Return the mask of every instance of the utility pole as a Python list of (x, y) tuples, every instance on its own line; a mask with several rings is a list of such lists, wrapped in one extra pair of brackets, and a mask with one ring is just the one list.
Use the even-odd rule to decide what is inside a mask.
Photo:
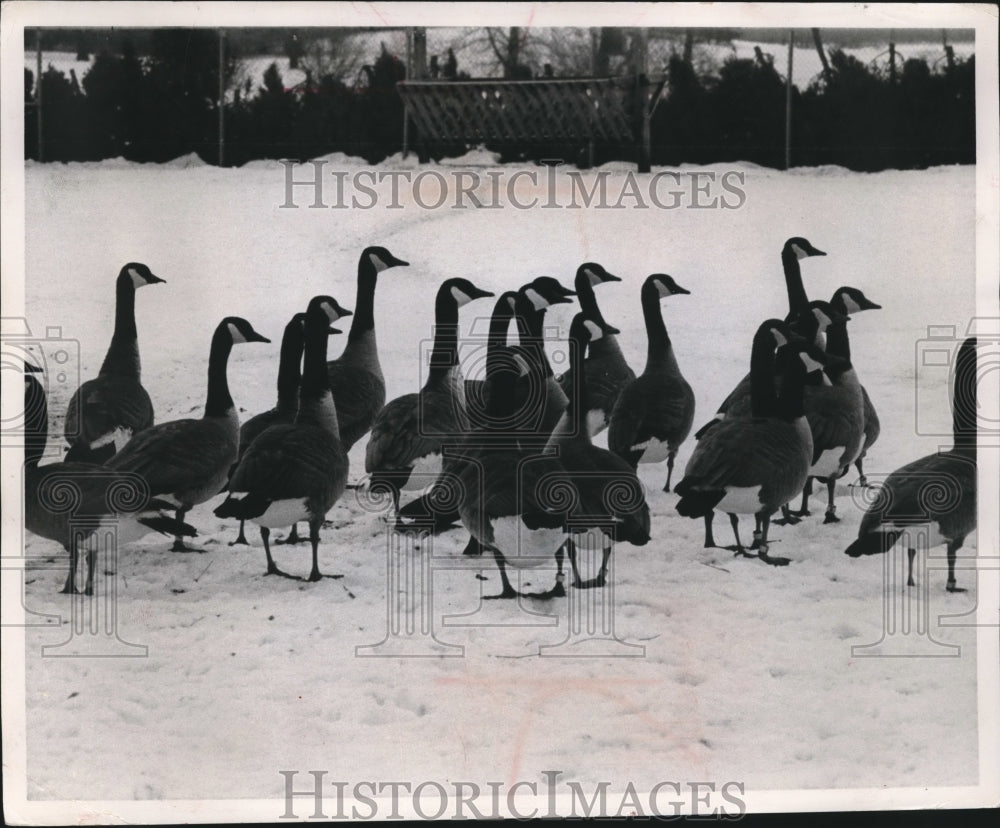
[(787, 64), (785, 122), (785, 169), (789, 169), (791, 165), (792, 104), (792, 86), (793, 64), (794, 36), (794, 30), (790, 28), (789, 35)]

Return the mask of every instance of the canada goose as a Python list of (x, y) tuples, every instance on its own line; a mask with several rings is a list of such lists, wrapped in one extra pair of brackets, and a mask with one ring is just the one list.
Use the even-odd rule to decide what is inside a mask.
[(319, 529), (328, 511), (341, 496), (346, 486), (349, 467), (347, 453), (340, 439), (335, 406), (330, 390), (327, 369), (327, 345), (329, 333), (341, 333), (329, 324), (346, 314), (331, 296), (319, 296), (312, 299), (306, 312), (304, 361), (298, 410), (294, 422), (274, 425), (265, 430), (251, 443), (232, 476), (229, 496), (214, 512), (217, 517), (234, 517), (259, 524), (267, 561), (266, 573), (290, 577), (275, 566), (269, 547), (270, 529), (306, 520), (309, 524), (312, 549), (312, 567), (308, 581), (319, 581), (322, 576), (318, 566)]
[(816, 248), (806, 239), (802, 237), (793, 237), (786, 240), (781, 252), (781, 256), (789, 304), (789, 312), (786, 322), (808, 311), (809, 301), (802, 282), (801, 270), (799, 262), (804, 258), (828, 255)]
[(130, 262), (122, 267), (116, 282), (116, 307), (114, 331), (111, 342), (97, 378), (83, 383), (70, 399), (65, 420), (65, 437), (70, 446), (65, 459), (72, 461), (102, 463), (112, 456), (135, 434), (151, 426), (154, 419), (152, 403), (140, 380), (140, 363), (135, 316), (135, 290), (150, 284), (163, 283), (163, 279), (155, 276), (145, 264)]
[(862, 519), (857, 539), (844, 551), (851, 557), (887, 553), (901, 538), (906, 541), (908, 553), (908, 585), (914, 585), (912, 570), (919, 533), (926, 532), (928, 549), (946, 542), (948, 569), (946, 589), (950, 592), (965, 592), (956, 585), (954, 572), (956, 553), (962, 546), (965, 538), (977, 526), (977, 377), (976, 338), (968, 338), (960, 346), (956, 360), (953, 384), (953, 447), (913, 461), (890, 474)]
[(341, 442), (347, 452), (371, 428), (377, 415), (385, 404), (386, 390), (378, 354), (374, 323), (374, 295), (378, 274), (387, 269), (410, 264), (392, 255), (385, 247), (373, 246), (365, 249), (360, 256), (358, 267), (356, 305), (346, 347), (338, 359), (328, 362), (328, 377), (337, 410), (337, 416), (341, 431)]
[[(568, 409), (549, 439), (547, 449), (555, 454), (579, 490), (580, 502), (571, 519), (573, 534), (567, 541), (566, 546), (574, 573), (574, 586), (581, 588), (603, 586), (609, 558), (616, 541), (624, 541), (637, 546), (645, 545), (650, 539), (650, 516), (641, 485), (633, 468), (623, 459), (610, 451), (593, 445), (584, 420), (589, 380), (584, 363), (587, 348), (607, 335), (614, 335), (618, 330), (582, 312), (574, 317), (569, 331), (570, 353), (570, 371), (573, 375), (574, 396), (570, 397)], [(576, 543), (593, 530), (602, 535), (602, 562), (598, 575), (586, 582), (580, 580), (576, 559)]]
[[(277, 385), (277, 401), (274, 408), (253, 417), (241, 425), (239, 455), (234, 470), (252, 443), (261, 433), (272, 425), (294, 423), (299, 406), (299, 386), (301, 373), (300, 366), (304, 345), (304, 331), (305, 313), (296, 313), (287, 325), (283, 334), (280, 352)], [(296, 529), (296, 524), (292, 524), (292, 530), (286, 538), (276, 540), (275, 544), (296, 544), (305, 538), (299, 538)], [(244, 530), (245, 521), (241, 520), (239, 535), (230, 545), (248, 545)], [(353, 313), (337, 304), (334, 309), (338, 319), (349, 315)]]
[[(828, 327), (826, 349), (829, 356), (824, 368), (831, 381), (830, 385), (806, 388), (805, 411), (813, 437), (813, 456), (809, 476), (826, 483), (828, 491), (828, 504), (823, 523), (839, 522), (834, 501), (836, 481), (846, 473), (861, 451), (864, 433), (864, 406), (860, 383), (853, 367), (847, 330), (847, 317), (835, 322)], [(801, 510), (795, 514), (800, 517), (809, 515), (808, 501), (811, 490), (811, 480), (804, 486)]]
[(464, 381), (458, 359), (458, 309), (477, 298), (491, 297), (495, 294), (479, 289), (464, 277), (445, 280), (437, 292), (435, 307), (435, 331), (428, 375), (421, 392), (403, 395), (389, 402), (376, 417), (366, 449), (366, 469), (372, 491), (388, 491), (393, 498), (394, 516), (398, 517), (400, 489), (422, 488), (434, 482), (441, 469), (442, 444), (447, 440), (454, 441), (469, 430), (464, 397)]
[[(611, 412), (623, 386), (635, 379), (635, 374), (628, 365), (614, 334), (607, 334), (594, 342), (590, 349), (584, 366), (587, 374), (588, 398), (586, 402), (586, 426), (592, 437), (607, 426)], [(621, 282), (620, 277), (610, 274), (600, 264), (589, 262), (579, 266), (576, 276), (575, 286), (582, 312), (603, 325), (607, 324), (597, 305), (594, 289), (597, 285), (608, 282)], [(568, 370), (557, 379), (567, 397), (571, 397), (573, 378)]]
[(669, 336), (660, 311), (660, 300), (669, 296), (691, 293), (665, 274), (653, 274), (646, 279), (641, 290), (641, 300), (648, 340), (646, 368), (639, 377), (624, 387), (612, 412), (608, 436), (608, 449), (624, 459), (634, 468), (640, 463), (657, 463), (667, 459), (668, 473), (663, 491), (669, 492), (675, 458), (679, 447), (689, 434), (694, 416), (695, 401), (692, 389), (680, 372)]
[[(855, 462), (859, 475), (858, 486), (867, 487), (867, 480), (863, 471), (863, 459), (866, 455), (868, 449), (878, 439), (880, 432), (880, 424), (876, 410), (863, 384), (861, 388), (863, 407), (864, 432), (861, 452)], [(881, 306), (871, 301), (858, 289), (844, 286), (837, 289), (834, 294), (831, 303), (837, 310), (846, 315), (851, 315), (868, 310), (881, 309)], [(826, 349), (830, 351), (829, 342)], [(844, 354), (840, 356), (850, 356)]]
[(79, 552), (87, 548), (88, 566), (84, 593), (92, 596), (98, 537), (114, 528), (114, 543), (129, 543), (152, 531), (194, 537), (194, 528), (163, 513), (172, 505), (151, 497), (142, 479), (131, 473), (111, 471), (100, 466), (78, 462), (62, 462), (38, 466), (44, 453), (48, 435), (47, 406), (44, 390), (31, 374), (40, 371), (37, 367), (25, 364), (25, 464), (24, 469), (25, 527), (34, 534), (60, 543), (70, 555), (69, 573), (62, 592), (75, 594)]
[(516, 386), (530, 371), (522, 351), (507, 348), (492, 340), (488, 343), (487, 372), (487, 417), (472, 441), (468, 441), (458, 463), (453, 466), (459, 495), (458, 513), (471, 538), (465, 554), (480, 554), (484, 548), (492, 551), (502, 582), (502, 593), (483, 597), (491, 599), (510, 599), (520, 595), (511, 585), (506, 569), (508, 564), (518, 567), (538, 566), (555, 556), (558, 566), (555, 585), (548, 591), (530, 597), (549, 598), (565, 595), (562, 566), (568, 507), (578, 496), (559, 459), (553, 455), (541, 452), (538, 445), (526, 449), (518, 440), (520, 413), (516, 400)]
[[(225, 487), (231, 467), (238, 457), (239, 437), (239, 418), (228, 387), (227, 366), (233, 344), (271, 341), (255, 331), (249, 322), (239, 317), (226, 317), (217, 325), (211, 342), (205, 410), (202, 419), (182, 419), (159, 424), (139, 433), (107, 463), (108, 467), (137, 473), (146, 480), (153, 495), (160, 495), (175, 507), (177, 520), (181, 522), (190, 508), (215, 496)], [(188, 551), (179, 535), (173, 544), (172, 551)]]
[[(825, 343), (825, 331), (833, 322), (847, 319), (828, 302), (821, 300), (815, 300), (808, 303), (807, 311), (783, 322), (780, 329), (787, 335), (800, 337), (806, 343)], [(752, 372), (746, 374), (725, 399), (712, 419), (695, 432), (695, 439), (700, 440), (716, 423), (731, 417), (744, 417), (751, 416), (751, 404)], [(775, 393), (780, 392), (786, 354), (785, 350), (779, 350), (777, 360), (772, 367), (772, 375), (774, 379)]]
[[(773, 318), (761, 324), (754, 338), (751, 356), (753, 393), (753, 417), (723, 419), (699, 441), (675, 490), (681, 497), (675, 508), (683, 516), (705, 518), (708, 545), (711, 513), (715, 510), (728, 512), (734, 533), (737, 554), (746, 554), (738, 535), (738, 514), (753, 514), (761, 520), (758, 557), (774, 565), (788, 564), (788, 559), (768, 557), (767, 536), (771, 514), (798, 492), (805, 483), (812, 457), (812, 437), (804, 411), (804, 387), (806, 375), (823, 368), (805, 349), (806, 344), (789, 340), (789, 331)], [(792, 348), (792, 357), (786, 361), (785, 376), (780, 395), (775, 395), (772, 373), (775, 345)]]

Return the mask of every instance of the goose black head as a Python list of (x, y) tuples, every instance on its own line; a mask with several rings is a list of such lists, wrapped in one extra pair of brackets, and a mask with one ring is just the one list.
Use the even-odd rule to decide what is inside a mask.
[(608, 272), (602, 265), (592, 262), (587, 262), (579, 266), (577, 273), (577, 283), (578, 289), (581, 279), (592, 287), (607, 282), (620, 282), (621, 278)]
[(844, 286), (835, 291), (831, 300), (831, 305), (840, 312), (847, 315), (867, 310), (881, 309), (882, 306), (875, 303), (868, 299), (860, 289)]
[(136, 262), (130, 262), (123, 266), (119, 274), (118, 279), (119, 283), (125, 282), (126, 284), (130, 283), (133, 289), (137, 289), (150, 284), (161, 283), (166, 281), (154, 275), (148, 266), (144, 264)]
[(674, 295), (689, 295), (690, 291), (678, 285), (672, 277), (666, 274), (658, 273), (652, 275), (647, 278), (646, 283), (654, 285), (661, 299)]
[(807, 257), (816, 256), (824, 256), (828, 254), (816, 248), (806, 239), (802, 237), (792, 237), (786, 241), (782, 251), (783, 255), (788, 254), (794, 255), (799, 260)]
[(387, 269), (398, 266), (408, 266), (409, 263), (396, 257), (384, 247), (380, 246), (369, 246), (362, 252), (359, 266), (363, 268), (372, 268), (376, 274)]
[(227, 317), (221, 321), (218, 327), (220, 329), (227, 330), (232, 343), (237, 344), (256, 342), (270, 343), (271, 340), (263, 336), (255, 331), (250, 322), (240, 317)]
[(828, 372), (832, 369), (831, 360), (821, 349), (810, 345), (800, 344), (795, 346), (799, 359), (804, 367), (805, 373), (805, 381), (807, 385), (821, 385), (828, 386), (832, 385)]
[(571, 322), (569, 335), (570, 339), (584, 345), (601, 339), (606, 335), (612, 335), (621, 333), (618, 329), (600, 320), (583, 313), (577, 313)]
[(543, 276), (536, 278), (520, 288), (518, 292), (528, 300), (536, 311), (541, 310), (555, 304), (571, 303), (570, 297), (575, 296), (575, 292), (565, 287), (553, 277)]
[(815, 300), (809, 303), (810, 312), (805, 320), (796, 320), (796, 327), (813, 327), (817, 334), (825, 332), (830, 325), (848, 321), (850, 317), (836, 309), (831, 303), (821, 300)]
[[(339, 319), (352, 315), (353, 312), (342, 307), (333, 297), (326, 295), (315, 296), (311, 299), (304, 317), (308, 320), (311, 317), (321, 315), (325, 317), (328, 324), (335, 322)], [(339, 333), (341, 332), (331, 326), (329, 329), (330, 333)]]
[(755, 340), (766, 337), (771, 339), (774, 348), (783, 347), (787, 345), (805, 343), (805, 339), (797, 335), (790, 324), (780, 319), (772, 318), (761, 323), (755, 335)]
[(438, 297), (450, 297), (456, 303), (459, 308), (476, 299), (492, 297), (496, 294), (478, 288), (467, 279), (459, 277), (446, 280), (439, 289)]

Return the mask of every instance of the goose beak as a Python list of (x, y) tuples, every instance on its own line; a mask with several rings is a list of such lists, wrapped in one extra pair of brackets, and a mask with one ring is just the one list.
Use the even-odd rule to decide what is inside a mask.
[(473, 295), (470, 297), (473, 299), (493, 297), (496, 295), (492, 292), (486, 291), (476, 288)]
[(353, 311), (343, 308), (338, 308), (338, 313), (340, 318), (348, 317), (353, 315)]
[(271, 343), (271, 340), (256, 332), (257, 331), (252, 331), (247, 340), (249, 342), (254, 342)]
[(549, 305), (560, 304), (570, 304), (573, 300), (569, 297), (577, 295), (571, 292), (570, 294), (557, 295), (552, 297), (549, 301)]
[(409, 262), (405, 261), (394, 256), (392, 256), (391, 260), (387, 263), (389, 267), (404, 266), (409, 266)]
[(622, 280), (621, 278), (609, 272), (605, 271), (603, 278), (603, 281), (608, 282), (621, 282)]
[(335, 328), (331, 326), (331, 327), (328, 328), (328, 333), (332, 335), (337, 334), (342, 334), (343, 332), (342, 330)]
[(882, 306), (869, 300), (866, 298), (863, 305), (861, 307), (862, 310), (882, 309)]
[(813, 247), (810, 253), (811, 256), (827, 256), (826, 252)]
[(680, 286), (675, 284), (674, 288), (672, 291), (673, 294), (690, 295), (690, 291)]
[(150, 273), (151, 274), (147, 277), (147, 281), (149, 284), (158, 283), (165, 283), (165, 280), (161, 278)]
[(619, 329), (606, 323), (602, 325), (603, 334), (607, 335), (617, 335), (621, 333), (620, 329)]

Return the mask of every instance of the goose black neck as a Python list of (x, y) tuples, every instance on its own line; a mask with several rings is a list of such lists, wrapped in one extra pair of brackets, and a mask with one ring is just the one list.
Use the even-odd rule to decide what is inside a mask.
[(977, 441), (977, 359), (974, 340), (966, 340), (960, 348), (956, 361), (952, 407), (953, 407), (953, 434), (955, 450), (975, 454)]
[(487, 345), (486, 368), (486, 376), (489, 380), (496, 372), (499, 365), (499, 358), (507, 343), (507, 336), (511, 320), (514, 316), (514, 312), (507, 298), (503, 298), (495, 305), (490, 322)]
[(585, 413), (588, 390), (584, 362), (589, 340), (571, 336), (569, 342), (570, 347), (569, 364), (569, 369), (573, 384), (566, 411), (566, 416), (571, 427), (571, 434), (578, 440), (590, 442), (589, 433), (585, 419)]
[(531, 307), (524, 309), (522, 316), (524, 321), (523, 329), (519, 324), (519, 328), (522, 332), (521, 342), (528, 350), (532, 358), (533, 367), (539, 370), (543, 379), (555, 376), (544, 345), (544, 326), (547, 307), (537, 309)]
[(595, 321), (599, 321), (602, 325), (606, 324), (598, 306), (593, 286), (587, 274), (582, 272), (577, 275), (575, 283), (575, 287), (579, 304), (582, 312)]
[(225, 416), (234, 406), (233, 400), (230, 394), (227, 377), (227, 366), (233, 343), (228, 327), (221, 324), (216, 330), (213, 336), (211, 345), (208, 370), (208, 386), (206, 404), (204, 413), (206, 417), (216, 417)]
[(777, 415), (778, 402), (775, 390), (775, 347), (773, 338), (768, 331), (755, 336), (752, 347), (750, 376), (751, 382), (751, 408), (753, 417), (768, 417)]
[(356, 305), (348, 338), (349, 342), (359, 339), (367, 333), (374, 329), (374, 298), (377, 279), (377, 272), (371, 264), (366, 263), (359, 266)]
[(300, 408), (308, 403), (320, 400), (329, 393), (329, 383), (327, 367), (327, 351), (330, 323), (326, 314), (321, 311), (307, 317), (304, 328), (304, 353), (300, 387), (299, 392)]
[(100, 370), (100, 375), (113, 374), (139, 378), (140, 366), (137, 342), (137, 332), (135, 320), (135, 288), (130, 278), (119, 278), (116, 287), (116, 307), (114, 332), (107, 354)]
[(279, 410), (290, 410), (294, 412), (298, 407), (299, 387), (301, 376), (300, 364), (302, 359), (304, 343), (303, 324), (300, 318), (296, 318), (286, 326), (281, 343), (277, 384), (277, 406)]
[(850, 362), (851, 356), (850, 344), (846, 320), (831, 322), (826, 331), (826, 352), (836, 356), (841, 357)]
[(802, 282), (801, 271), (798, 257), (791, 247), (785, 247), (781, 255), (784, 271), (789, 304), (789, 315), (796, 315), (809, 311), (809, 302)]
[(777, 416), (789, 421), (793, 420), (804, 415), (804, 396), (806, 373), (799, 354), (793, 353), (788, 357), (780, 394), (777, 400)]
[(671, 348), (671, 344), (661, 312), (659, 291), (654, 284), (645, 284), (642, 290), (642, 306), (648, 342), (647, 357), (647, 367), (666, 360)]
[(434, 342), (430, 358), (430, 367), (425, 388), (444, 382), (454, 367), (458, 365), (458, 304), (448, 291), (439, 291), (436, 301)]

